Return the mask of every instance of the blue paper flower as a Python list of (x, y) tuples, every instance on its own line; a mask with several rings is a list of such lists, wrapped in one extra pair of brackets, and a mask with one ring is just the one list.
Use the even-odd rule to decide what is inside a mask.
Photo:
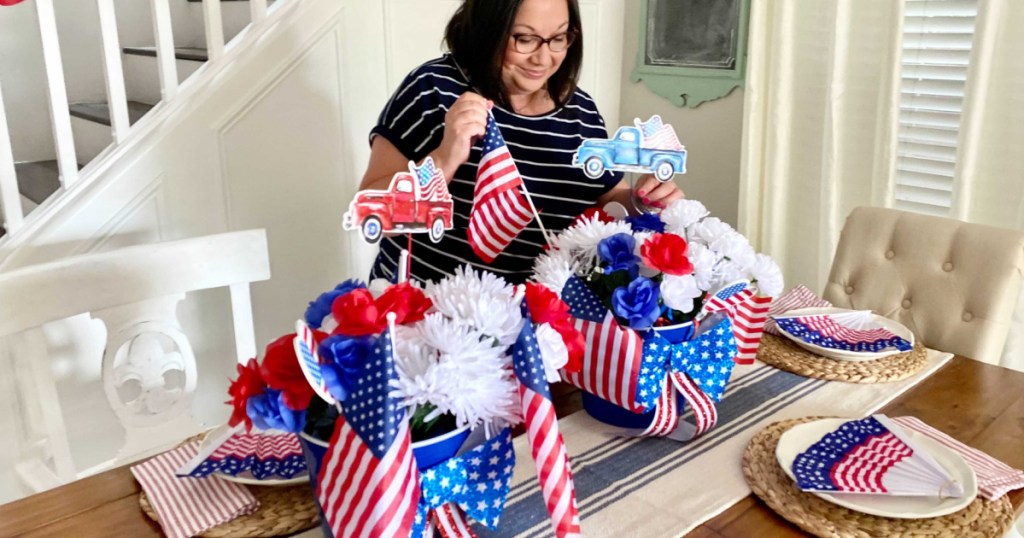
[(598, 255), (606, 264), (605, 271), (607, 275), (617, 271), (624, 270), (629, 272), (631, 278), (635, 278), (638, 271), (638, 265), (640, 258), (635, 255), (635, 239), (631, 235), (624, 233), (619, 233), (601, 240), (598, 245)]
[(349, 394), (355, 389), (361, 371), (372, 351), (373, 337), (352, 337), (338, 334), (325, 339), (319, 346), (319, 354), (323, 362), (322, 367), (323, 377), (329, 393), (338, 401), (344, 402)]
[(643, 213), (639, 215), (625, 218), (630, 225), (633, 231), (636, 232), (648, 231), (660, 233), (664, 233), (665, 229), (665, 224), (661, 219), (659, 215), (651, 213)]
[(306, 410), (296, 411), (292, 410), (285, 405), (282, 392), (278, 390), (267, 388), (264, 393), (248, 398), (246, 411), (256, 428), (263, 430), (274, 429), (297, 433), (304, 429)]
[(636, 330), (641, 330), (651, 327), (658, 318), (661, 311), (659, 304), (659, 284), (645, 277), (639, 277), (634, 280), (626, 287), (620, 287), (614, 290), (612, 298), (612, 305), (614, 313), (621, 318), (626, 320), (629, 327)]
[(315, 300), (309, 303), (304, 317), (308, 326), (313, 329), (320, 329), (323, 318), (331, 313), (331, 306), (336, 298), (349, 292), (355, 289), (366, 288), (366, 285), (360, 281), (355, 279), (350, 279), (338, 284), (334, 290), (328, 291), (322, 294)]

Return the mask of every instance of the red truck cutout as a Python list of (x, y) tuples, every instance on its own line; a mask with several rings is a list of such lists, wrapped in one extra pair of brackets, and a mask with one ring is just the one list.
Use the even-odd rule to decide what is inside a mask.
[(377, 243), (386, 232), (415, 233), (427, 232), (431, 242), (438, 243), (446, 231), (452, 228), (453, 203), (442, 171), (436, 168), (431, 158), (427, 158), (419, 168), (413, 162), (409, 162), (409, 172), (399, 172), (394, 175), (387, 190), (370, 189), (359, 191), (343, 218), (343, 227), (347, 230), (360, 230), (368, 243)]

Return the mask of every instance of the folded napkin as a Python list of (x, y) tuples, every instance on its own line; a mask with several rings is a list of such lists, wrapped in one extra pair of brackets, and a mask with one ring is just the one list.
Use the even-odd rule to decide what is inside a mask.
[(259, 507), (259, 503), (247, 488), (239, 484), (229, 482), (214, 476), (204, 478), (176, 477), (174, 472), (197, 454), (201, 442), (195, 441), (155, 457), (141, 464), (130, 467), (131, 471), (147, 494), (151, 504), (157, 513), (164, 531), (171, 538), (185, 538), (196, 535), (213, 527), (230, 521), (241, 515), (252, 513)]
[(1013, 468), (983, 452), (963, 444), (944, 433), (926, 424), (917, 418), (908, 416), (892, 418), (894, 422), (905, 428), (923, 435), (960, 454), (974, 471), (977, 476), (979, 491), (980, 495), (989, 500), (995, 500), (1012, 490), (1024, 487), (1024, 471)]
[(768, 312), (768, 318), (764, 327), (764, 331), (777, 336), (782, 336), (773, 317), (774, 316), (781, 315), (792, 310), (803, 308), (824, 308), (833, 306), (830, 302), (820, 297), (804, 286), (798, 285), (791, 290), (773, 301)]

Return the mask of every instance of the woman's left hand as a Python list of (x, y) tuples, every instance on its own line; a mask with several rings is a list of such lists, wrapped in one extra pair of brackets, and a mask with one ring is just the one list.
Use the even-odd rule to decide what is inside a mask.
[(662, 209), (674, 202), (685, 197), (685, 195), (681, 188), (672, 181), (661, 182), (656, 179), (653, 174), (646, 174), (639, 177), (634, 188), (635, 194), (644, 205)]

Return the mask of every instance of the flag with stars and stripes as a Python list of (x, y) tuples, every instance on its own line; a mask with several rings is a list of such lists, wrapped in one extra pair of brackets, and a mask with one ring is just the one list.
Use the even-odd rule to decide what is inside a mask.
[(210, 443), (176, 473), (180, 476), (190, 476), (196, 478), (202, 478), (214, 473), (236, 476), (241, 475), (259, 480), (274, 479), (291, 479), (307, 472), (305, 459), (297, 436), (293, 433), (277, 434), (258, 432), (245, 432), (240, 426), (229, 430)]
[(564, 442), (560, 433), (548, 383), (546, 379), (544, 366), (534, 328), (524, 301), (523, 316), (526, 321), (513, 347), (513, 367), (516, 377), (525, 424), (543, 495), (554, 531), (558, 538), (579, 537), (581, 533), (572, 475)]
[(806, 491), (880, 494), (907, 496), (942, 497), (963, 497), (964, 486), (951, 477), (949, 473), (927, 450), (923, 450), (900, 426), (884, 415), (874, 415), (858, 420), (845, 421), (796, 456), (791, 466), (799, 488)]
[(672, 125), (664, 124), (659, 115), (654, 115), (646, 122), (641, 123), (639, 119), (634, 119), (634, 124), (641, 130), (642, 136), (641, 146), (647, 149), (653, 149), (673, 151), (683, 151), (685, 148), (679, 141), (676, 133)]
[(415, 176), (420, 193), (419, 199), (433, 201), (450, 201), (451, 197), (447, 187), (447, 183), (441, 170), (436, 167), (432, 158), (428, 156), (419, 167), (415, 167), (412, 162), (410, 165), (411, 170)]
[(430, 468), (421, 471), (421, 496), (412, 536), (433, 538), (430, 525), (439, 530), (443, 538), (472, 538), (476, 536), (470, 528), (466, 515), (492, 530), (497, 530), (508, 494), (515, 465), (515, 453), (512, 443), (511, 428), (505, 428), (501, 432), (462, 454), (451, 458)]
[(737, 345), (737, 353), (734, 359), (737, 364), (752, 364), (756, 356), (772, 299), (758, 295), (757, 290), (747, 280), (730, 284), (716, 292), (706, 299), (702, 311), (703, 315), (721, 311), (725, 312), (732, 321), (732, 326)]
[(568, 306), (576, 328), (584, 337), (585, 350), (582, 368), (577, 372), (563, 374), (566, 381), (588, 392), (620, 407), (639, 413), (649, 409), (636, 401), (637, 375), (641, 369), (643, 359), (641, 338), (636, 332), (622, 327), (593, 291), (579, 277), (572, 275), (563, 287), (562, 299)]
[(492, 262), (528, 224), (535, 216), (519, 187), (524, 183), (492, 115), (489, 114), (477, 176), (467, 234), (469, 244), (478, 257), (488, 263)]
[(411, 446), (408, 420), (400, 401), (390, 395), (389, 381), (397, 377), (393, 360), (391, 335), (387, 329), (377, 340), (369, 357), (358, 370), (357, 387), (344, 403), (320, 471), (317, 495), (325, 517), (334, 535), (340, 537), (379, 537), (408, 536), (412, 530), (420, 496), (419, 476)]
[(914, 348), (909, 341), (881, 326), (862, 328), (849, 327), (842, 322), (842, 317), (850, 314), (836, 314), (815, 315), (777, 318), (776, 323), (780, 329), (809, 343), (826, 348), (856, 352), (879, 352), (889, 350), (910, 351)]

